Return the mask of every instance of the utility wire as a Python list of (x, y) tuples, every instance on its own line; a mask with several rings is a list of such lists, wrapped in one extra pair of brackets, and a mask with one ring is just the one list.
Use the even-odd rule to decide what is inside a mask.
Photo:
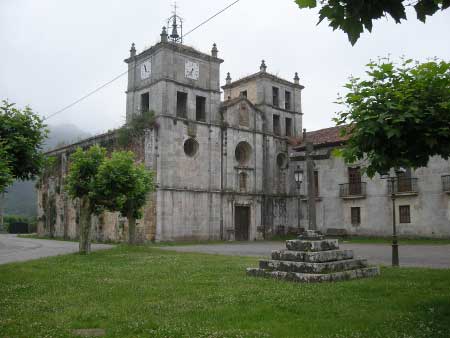
[(184, 37), (211, 20), (215, 17), (217, 16), (240, 1), (241, 0), (237, 0), (235, 1), (226, 7), (215, 14), (192, 29), (182, 36), (183, 37)]
[[(104, 84), (98, 87), (92, 91), (59, 110), (43, 118), (44, 121), (49, 119), (65, 111), (73, 106), (89, 97), (120, 78), (128, 73), (128, 69), (127, 71), (123, 72)], [(197, 29), (211, 20), (231, 7), (241, 0), (237, 0), (232, 3), (218, 12), (189, 31), (182, 36), (184, 37)]]
[(66, 110), (80, 102), (97, 92), (99, 91), (108, 85), (112, 83), (129, 72), (127, 70), (106, 83), (97, 88), (85, 95), (68, 105), (61, 109), (49, 115), (42, 120), (46, 120)]

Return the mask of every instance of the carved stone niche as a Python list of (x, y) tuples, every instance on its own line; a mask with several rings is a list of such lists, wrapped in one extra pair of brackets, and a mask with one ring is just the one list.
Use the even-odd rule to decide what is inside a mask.
[(188, 123), (187, 126), (187, 133), (189, 137), (195, 138), (197, 135), (197, 125), (194, 123)]
[(239, 106), (239, 115), (238, 113), (239, 119), (239, 125), (242, 126), (249, 127), (249, 112), (248, 107), (245, 103), (241, 103)]

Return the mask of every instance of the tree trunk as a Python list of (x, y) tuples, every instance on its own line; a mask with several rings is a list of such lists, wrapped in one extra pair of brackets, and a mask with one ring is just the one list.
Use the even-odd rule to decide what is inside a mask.
[(129, 244), (133, 245), (134, 244), (136, 243), (136, 221), (135, 217), (133, 217), (132, 213), (128, 213), (127, 217), (128, 221), (129, 236), (128, 240)]
[(81, 199), (80, 212), (80, 225), (79, 248), (79, 254), (89, 254), (91, 250), (90, 235), (91, 222), (90, 205), (88, 197), (84, 197)]

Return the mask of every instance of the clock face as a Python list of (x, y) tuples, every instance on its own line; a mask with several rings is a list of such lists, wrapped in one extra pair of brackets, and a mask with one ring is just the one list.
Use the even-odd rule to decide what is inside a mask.
[(189, 61), (187, 60), (185, 64), (185, 77), (190, 79), (197, 80), (198, 80), (199, 76), (199, 64), (195, 62)]
[(145, 61), (141, 64), (141, 79), (146, 79), (150, 77), (151, 73), (151, 61), (149, 60)]

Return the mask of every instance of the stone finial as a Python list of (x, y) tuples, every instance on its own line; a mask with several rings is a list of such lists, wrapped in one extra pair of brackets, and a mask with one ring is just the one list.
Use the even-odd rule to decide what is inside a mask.
[(168, 42), (168, 35), (167, 33), (166, 28), (164, 25), (162, 28), (162, 33), (160, 34), (161, 38), (161, 42)]
[(216, 43), (214, 43), (212, 48), (211, 53), (212, 57), (217, 58), (218, 56), (218, 51)]
[(303, 129), (302, 140), (305, 141), (306, 139), (306, 128)]
[(135, 43), (132, 43), (130, 51), (130, 57), (134, 57), (136, 54), (136, 52)]
[(226, 79), (226, 83), (227, 85), (231, 84), (232, 79), (231, 78), (230, 74), (228, 71)]
[(299, 79), (300, 81), (298, 74), (298, 72), (295, 72), (294, 81), (294, 83), (298, 85), (299, 83)]
[(267, 67), (264, 60), (263, 59), (261, 63), (260, 70), (262, 72), (266, 72)]

